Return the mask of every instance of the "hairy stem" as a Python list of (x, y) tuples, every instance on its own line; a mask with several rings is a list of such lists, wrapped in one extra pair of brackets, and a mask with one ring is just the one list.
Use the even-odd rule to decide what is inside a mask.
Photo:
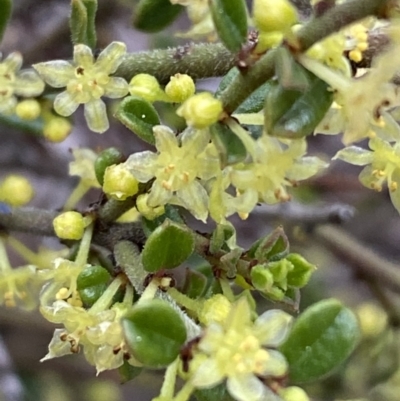
[(124, 78), (129, 81), (135, 75), (141, 73), (145, 73), (153, 75), (162, 83), (168, 82), (171, 76), (177, 73), (185, 73), (190, 75), (193, 79), (197, 79), (225, 75), (235, 64), (235, 56), (221, 44), (191, 44), (174, 48), (157, 50), (128, 54), (117, 70), (116, 75)]
[[(346, 26), (356, 21), (371, 15), (378, 15), (384, 11), (384, 7), (389, 3), (389, 0), (351, 0), (330, 9), (321, 16), (313, 19), (296, 33), (295, 39), (290, 43), (296, 52), (304, 52), (315, 43)], [(220, 99), (224, 106), (225, 111), (229, 114), (233, 113), (236, 108), (255, 90), (274, 75), (275, 69), (275, 58), (276, 50), (269, 51), (245, 73), (239, 74), (221, 94)]]

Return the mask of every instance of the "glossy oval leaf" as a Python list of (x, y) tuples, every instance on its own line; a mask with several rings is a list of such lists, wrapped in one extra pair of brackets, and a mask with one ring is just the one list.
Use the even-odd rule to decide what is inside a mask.
[(122, 320), (122, 325), (127, 345), (134, 357), (146, 367), (155, 368), (161, 368), (166, 366), (175, 360), (179, 353), (181, 347), (184, 343), (186, 339), (186, 331), (184, 323), (177, 311), (172, 308), (167, 302), (159, 299), (154, 299), (141, 302), (132, 308)]
[(136, 29), (146, 32), (151, 33), (157, 32), (165, 28), (173, 22), (184, 8), (181, 5), (173, 4), (168, 0), (141, 0), (134, 11), (133, 24)]
[(348, 358), (358, 342), (360, 334), (357, 319), (351, 310), (345, 307), (337, 299), (328, 299), (317, 303), (306, 309), (296, 321), (287, 341), (281, 347), (281, 351), (285, 356), (289, 364), (289, 376), (292, 382), (298, 383), (316, 380), (326, 375)]
[(194, 234), (189, 228), (184, 225), (178, 224), (168, 219), (163, 222), (163, 224), (153, 231), (146, 242), (142, 254), (142, 262), (145, 270), (149, 272), (155, 272), (164, 269), (170, 269), (178, 266), (186, 260), (192, 253), (194, 249)]
[(246, 41), (247, 35), (247, 12), (245, 0), (211, 0), (210, 4), (210, 8), (215, 28), (220, 39), (229, 50), (233, 52), (238, 52)]
[(0, 0), (0, 43), (2, 39), (9, 20), (11, 16), (12, 10), (12, 0)]
[(328, 110), (333, 100), (333, 92), (329, 91), (328, 85), (323, 81), (315, 77), (311, 83), (309, 89), (304, 92), (284, 89), (277, 81), (267, 95), (264, 109), (265, 121), (265, 129), (269, 135), (292, 139), (301, 138), (311, 134)]
[(152, 220), (149, 220), (144, 217), (141, 218), (143, 230), (146, 236), (149, 237), (152, 232), (158, 227), (167, 219), (169, 219), (177, 223), (183, 224), (185, 222), (181, 216), (177, 207), (172, 205), (167, 204), (165, 207), (165, 213), (162, 215)]
[(114, 116), (123, 124), (143, 140), (151, 144), (155, 145), (155, 140), (153, 132), (153, 126), (160, 123), (159, 117), (155, 109), (152, 104), (141, 98), (136, 96), (130, 96), (122, 100)]

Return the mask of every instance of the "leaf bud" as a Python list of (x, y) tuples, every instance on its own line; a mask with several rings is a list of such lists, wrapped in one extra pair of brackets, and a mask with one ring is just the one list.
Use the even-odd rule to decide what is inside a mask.
[(85, 221), (83, 217), (80, 213), (73, 211), (68, 211), (57, 216), (53, 221), (53, 227), (57, 236), (62, 239), (73, 240), (78, 240), (82, 238), (84, 232), (85, 226)]
[(29, 181), (25, 177), (18, 175), (8, 175), (0, 185), (0, 200), (9, 204), (17, 207), (22, 206), (26, 204), (31, 201), (34, 195), (34, 190), (32, 186)]
[(171, 77), (169, 82), (164, 89), (166, 94), (172, 102), (181, 103), (188, 99), (190, 97), (194, 95), (195, 91), (195, 84), (193, 80), (189, 75), (185, 74), (180, 74), (178, 73)]
[(177, 110), (177, 114), (185, 119), (187, 123), (187, 125), (196, 128), (205, 128), (217, 122), (218, 121), (223, 110), (222, 104), (220, 100), (214, 98), (210, 92), (203, 92), (195, 95), (186, 100)]
[(104, 175), (103, 190), (109, 196), (118, 200), (124, 200), (131, 196), (135, 195), (138, 191), (138, 181), (134, 177), (123, 164), (115, 164), (106, 168)]
[(33, 99), (27, 99), (19, 102), (16, 107), (15, 112), (18, 117), (24, 120), (34, 120), (39, 117), (39, 116), (41, 112), (41, 108), (40, 104), (37, 100)]
[(253, 18), (255, 26), (262, 32), (266, 32), (279, 31), (284, 32), (297, 22), (298, 16), (295, 7), (291, 4), (289, 0), (254, 0), (253, 7)]

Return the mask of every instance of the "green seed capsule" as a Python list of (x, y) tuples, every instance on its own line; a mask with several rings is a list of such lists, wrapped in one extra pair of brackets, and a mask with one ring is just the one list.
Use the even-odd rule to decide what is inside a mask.
[(111, 276), (107, 270), (101, 266), (97, 265), (95, 266), (90, 266), (84, 269), (79, 275), (77, 279), (77, 288), (82, 301), (85, 306), (88, 307), (92, 306), (103, 293), (106, 289)]
[(106, 168), (114, 164), (118, 164), (122, 162), (126, 159), (124, 155), (118, 149), (114, 147), (109, 147), (111, 148), (106, 149), (99, 154), (94, 164), (95, 171), (96, 177), (100, 185), (103, 185), (104, 179), (104, 175)]

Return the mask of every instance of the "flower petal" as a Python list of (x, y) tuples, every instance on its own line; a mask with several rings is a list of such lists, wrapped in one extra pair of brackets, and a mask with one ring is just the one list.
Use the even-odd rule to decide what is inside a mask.
[(0, 97), (0, 113), (7, 115), (9, 115), (13, 113), (18, 102), (17, 101), (16, 97), (12, 96), (5, 99), (1, 99)]
[(191, 379), (191, 383), (192, 383), (194, 387), (201, 388), (207, 388), (212, 387), (220, 383), (224, 378), (222, 373), (218, 366), (217, 362), (213, 359), (209, 359), (200, 364), (195, 371)]
[(208, 195), (205, 189), (199, 182), (195, 180), (191, 184), (187, 185), (176, 193), (178, 199), (180, 199), (185, 207), (193, 214), (195, 218), (204, 222), (205, 224), (208, 214)]
[(235, 400), (242, 401), (260, 401), (265, 400), (264, 395), (265, 397), (266, 388), (260, 380), (255, 376), (251, 374), (246, 374), (248, 375), (243, 375), (230, 377), (227, 381), (227, 388), (229, 392)]
[(336, 153), (332, 160), (340, 159), (348, 163), (356, 165), (364, 165), (372, 163), (374, 154), (370, 151), (356, 146), (352, 146), (345, 148)]
[[(393, 205), (400, 214), (400, 169), (398, 168), (396, 169), (395, 169), (389, 181), (389, 191), (391, 200)], [(391, 184), (396, 184), (395, 190), (391, 189)]]
[(125, 80), (125, 79), (118, 77), (111, 77), (109, 83), (103, 87), (104, 91), (105, 91), (104, 96), (111, 98), (120, 98), (126, 96), (128, 93), (128, 84)]
[(268, 376), (272, 376), (279, 377), (285, 375), (288, 369), (288, 364), (283, 354), (278, 351), (274, 350), (268, 350), (269, 358), (264, 370), (260, 375), (265, 377)]
[(91, 48), (86, 45), (82, 44), (78, 44), (74, 46), (74, 53), (73, 57), (75, 65), (78, 66), (85, 68), (89, 68), (93, 66), (94, 60), (93, 54)]
[(105, 103), (100, 99), (92, 100), (85, 104), (84, 109), (84, 113), (87, 124), (90, 129), (95, 132), (102, 133), (106, 131), (109, 127), (109, 125)]
[(197, 155), (204, 151), (205, 147), (206, 147), (210, 140), (210, 135), (208, 129), (201, 129), (187, 128), (184, 132), (181, 138), (182, 146), (185, 150), (185, 154)]
[(156, 180), (153, 185), (148, 199), (148, 205), (152, 207), (155, 207), (164, 205), (169, 202), (172, 196), (172, 191), (169, 190), (164, 187), (160, 181), (161, 180)]
[(53, 87), (58, 88), (67, 86), (68, 82), (75, 77), (74, 72), (74, 68), (69, 62), (62, 60), (57, 60), (53, 61), (40, 63), (33, 65), (33, 67), (48, 84)]
[(113, 74), (117, 69), (122, 62), (124, 56), (126, 52), (126, 46), (124, 43), (115, 41), (109, 44), (100, 54), (96, 62), (95, 66), (97, 70), (109, 74)]
[(150, 151), (144, 151), (142, 152), (134, 153), (129, 157), (125, 163), (129, 170), (136, 179), (140, 182), (147, 182), (154, 177), (156, 166), (158, 156), (154, 153)]
[(66, 91), (63, 92), (56, 96), (54, 103), (54, 108), (57, 113), (63, 116), (69, 116), (75, 112), (79, 105), (79, 104), (76, 100), (77, 97), (76, 94), (72, 94)]
[(174, 154), (176, 148), (178, 148), (178, 141), (174, 132), (170, 128), (166, 126), (159, 125), (153, 127), (153, 131), (155, 136), (155, 144), (157, 149), (160, 153), (164, 152), (170, 154)]
[(293, 318), (288, 314), (280, 310), (273, 309), (265, 312), (257, 318), (254, 324), (254, 334), (263, 346), (264, 345), (270, 347), (276, 347), (280, 345), (285, 339), (289, 332)]
[(43, 92), (45, 85), (44, 83), (37, 73), (33, 71), (24, 71), (17, 76), (13, 85), (14, 91), (15, 94), (26, 97), (31, 97), (40, 95)]
[(17, 52), (13, 52), (8, 55), (1, 64), (5, 69), (4, 73), (14, 72), (14, 73), (18, 71), (21, 68), (23, 59), (21, 53)]

